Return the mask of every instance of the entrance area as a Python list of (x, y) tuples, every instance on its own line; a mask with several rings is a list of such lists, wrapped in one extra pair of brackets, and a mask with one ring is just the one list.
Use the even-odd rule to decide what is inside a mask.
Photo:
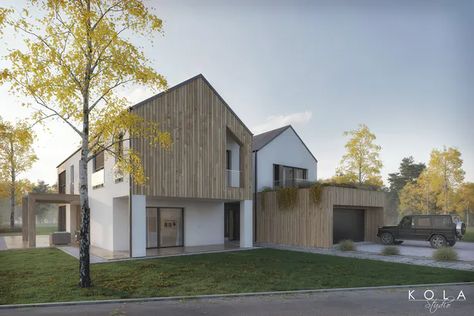
[(184, 236), (184, 226), (183, 215), (184, 211), (183, 208), (166, 208), (148, 207), (146, 210), (146, 248), (156, 248), (179, 247), (183, 246)]
[(365, 209), (338, 208), (334, 208), (333, 217), (333, 243), (336, 244), (342, 240), (349, 239), (356, 242), (360, 241), (364, 241), (364, 235), (365, 229), (364, 225), (365, 221)]
[(240, 240), (240, 202), (234, 202), (232, 203), (224, 203), (224, 236), (226, 241), (236, 241)]

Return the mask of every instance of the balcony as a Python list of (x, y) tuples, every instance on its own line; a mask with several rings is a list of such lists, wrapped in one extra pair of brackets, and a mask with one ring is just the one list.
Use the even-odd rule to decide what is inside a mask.
[(288, 178), (290, 179), (279, 180), (275, 180), (273, 184), (274, 188), (291, 187), (307, 187), (311, 186), (312, 182), (306, 179), (292, 178)]
[(226, 172), (227, 182), (227, 186), (230, 187), (240, 187), (240, 174), (241, 174), (240, 170), (233, 170), (227, 169)]
[(101, 169), (91, 174), (91, 184), (93, 188), (97, 188), (102, 187), (104, 186), (105, 174), (104, 169)]

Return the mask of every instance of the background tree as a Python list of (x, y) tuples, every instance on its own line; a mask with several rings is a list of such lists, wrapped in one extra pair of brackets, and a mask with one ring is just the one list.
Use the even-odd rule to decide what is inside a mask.
[[(44, 222), (51, 214), (55, 209), (57, 212), (57, 206), (55, 206), (48, 204), (43, 203), (39, 203), (36, 207), (36, 215), (38, 219), (40, 222)], [(38, 180), (38, 182), (31, 187), (31, 192), (36, 193), (51, 193), (55, 192), (51, 186), (44, 181), (42, 180)]]
[(395, 173), (390, 173), (388, 179), (390, 192), (394, 192), (398, 194), (403, 188), (406, 184), (410, 182), (412, 183), (416, 181), (422, 172), (427, 166), (423, 163), (415, 163), (414, 158), (412, 156), (403, 158), (401, 162), (399, 167), (399, 171)]
[(458, 214), (464, 215), (464, 219), (467, 225), (471, 225), (471, 220), (470, 216), (474, 209), (474, 183), (469, 182), (467, 183), (463, 183), (458, 189), (456, 193), (454, 198), (455, 208)]
[(345, 145), (346, 153), (341, 160), (340, 165), (336, 171), (335, 181), (340, 182), (364, 184), (382, 186), (383, 182), (380, 173), (380, 171), (383, 165), (379, 157), (381, 147), (374, 143), (376, 137), (365, 124), (361, 124), (358, 129), (344, 132), (344, 135), (351, 137)]
[(13, 229), (15, 221), (15, 207), (21, 199), (20, 193), (25, 190), (26, 182), (20, 182), (19, 177), (22, 173), (30, 169), (32, 165), (37, 159), (32, 148), (34, 137), (29, 126), (25, 122), (20, 122), (15, 125), (0, 119), (0, 170), (1, 178), (8, 184), (10, 204), (10, 228)]
[(389, 185), (389, 189), (387, 197), (388, 199), (386, 214), (391, 220), (391, 222), (397, 222), (400, 211), (399, 204), (400, 206), (400, 191), (409, 183), (413, 183), (417, 180), (421, 173), (427, 166), (423, 163), (415, 163), (414, 158), (411, 156), (403, 158), (401, 162), (399, 167), (399, 171), (394, 173), (390, 173), (388, 179)]
[(403, 213), (442, 213), (446, 214), (451, 211), (455, 211), (455, 200), (456, 190), (463, 184), (464, 172), (462, 165), (461, 153), (455, 147), (441, 150), (434, 149), (431, 153), (429, 164), (414, 183), (409, 183), (404, 187), (400, 193), (400, 208)]
[(436, 203), (436, 196), (430, 183), (430, 180), (427, 173), (423, 171), (415, 182), (408, 182), (399, 193), (399, 206), (400, 214), (404, 215), (417, 214), (437, 214), (441, 212)]
[(150, 66), (150, 62), (127, 36), (140, 35), (152, 42), (153, 35), (162, 30), (162, 21), (139, 0), (88, 0), (74, 1), (52, 0), (30, 0), (28, 6), (34, 6), (40, 17), (30, 18), (28, 9), (21, 12), (0, 11), (0, 20), (11, 27), (19, 36), (23, 36), (25, 48), (11, 50), (7, 58), (10, 62), (10, 67), (2, 72), (3, 81), (10, 81), (12, 91), (30, 97), (38, 109), (33, 117), (38, 120), (56, 118), (76, 132), (81, 142), (79, 169), (79, 186), (82, 224), (80, 230), (80, 287), (87, 287), (91, 285), (89, 265), (90, 231), (90, 212), (88, 196), (87, 165), (96, 153), (103, 151), (116, 156), (117, 168), (123, 172), (130, 172), (135, 183), (143, 183), (145, 179), (140, 157), (130, 148), (124, 155), (114, 152), (119, 135), (126, 134), (125, 140), (135, 137), (146, 137), (150, 143), (168, 147), (171, 142), (170, 134), (161, 131), (155, 123), (146, 121), (127, 110), (128, 100), (119, 95), (117, 89), (130, 84), (144, 85), (159, 90), (166, 88), (166, 80)]
[(429, 167), (427, 170), (431, 185), (436, 193), (437, 191), (437, 205), (444, 210), (444, 213), (448, 213), (450, 209), (454, 209), (453, 201), (454, 199), (455, 191), (463, 182), (465, 173), (462, 167), (463, 162), (461, 158), (461, 154), (459, 150), (455, 148), (445, 148), (442, 150), (434, 149), (431, 153)]

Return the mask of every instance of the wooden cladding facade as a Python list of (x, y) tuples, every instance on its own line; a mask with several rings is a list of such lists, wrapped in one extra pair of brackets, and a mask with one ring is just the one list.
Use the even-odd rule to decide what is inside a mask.
[[(146, 139), (132, 139), (130, 146), (141, 155), (147, 182), (144, 186), (132, 184), (132, 193), (136, 194), (159, 197), (199, 198), (207, 199), (230, 200), (252, 200), (251, 165), (251, 150), (252, 134), (239, 119), (203, 76), (199, 75), (175, 87), (132, 108), (132, 112), (144, 118), (160, 123), (161, 130), (171, 132), (173, 143), (169, 151), (156, 146), (151, 146)], [(240, 187), (228, 187), (226, 176), (226, 136), (229, 131), (238, 141), (240, 145)]]
[(310, 189), (298, 189), (298, 195), (295, 206), (289, 209), (280, 209), (277, 200), (277, 191), (257, 193), (256, 212), (256, 241), (262, 243), (302, 246), (303, 247), (319, 247), (328, 248), (333, 245), (333, 211), (335, 207), (343, 207), (365, 209), (364, 219), (365, 223), (365, 241), (376, 241), (377, 228), (383, 225), (383, 210), (385, 198), (385, 193), (381, 192), (339, 187), (323, 187), (320, 204), (315, 204), (310, 197)]

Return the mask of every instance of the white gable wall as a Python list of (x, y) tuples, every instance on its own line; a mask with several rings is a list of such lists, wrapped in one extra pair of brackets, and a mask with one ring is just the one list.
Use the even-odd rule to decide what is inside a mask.
[[(257, 152), (257, 171), (254, 170), (254, 176), (256, 173), (257, 179), (257, 191), (261, 191), (264, 187), (273, 187), (273, 165), (277, 164), (307, 169), (308, 171), (308, 181), (317, 181), (317, 162), (293, 130), (292, 128), (288, 128)], [(255, 161), (255, 151), (253, 154), (253, 158)]]

